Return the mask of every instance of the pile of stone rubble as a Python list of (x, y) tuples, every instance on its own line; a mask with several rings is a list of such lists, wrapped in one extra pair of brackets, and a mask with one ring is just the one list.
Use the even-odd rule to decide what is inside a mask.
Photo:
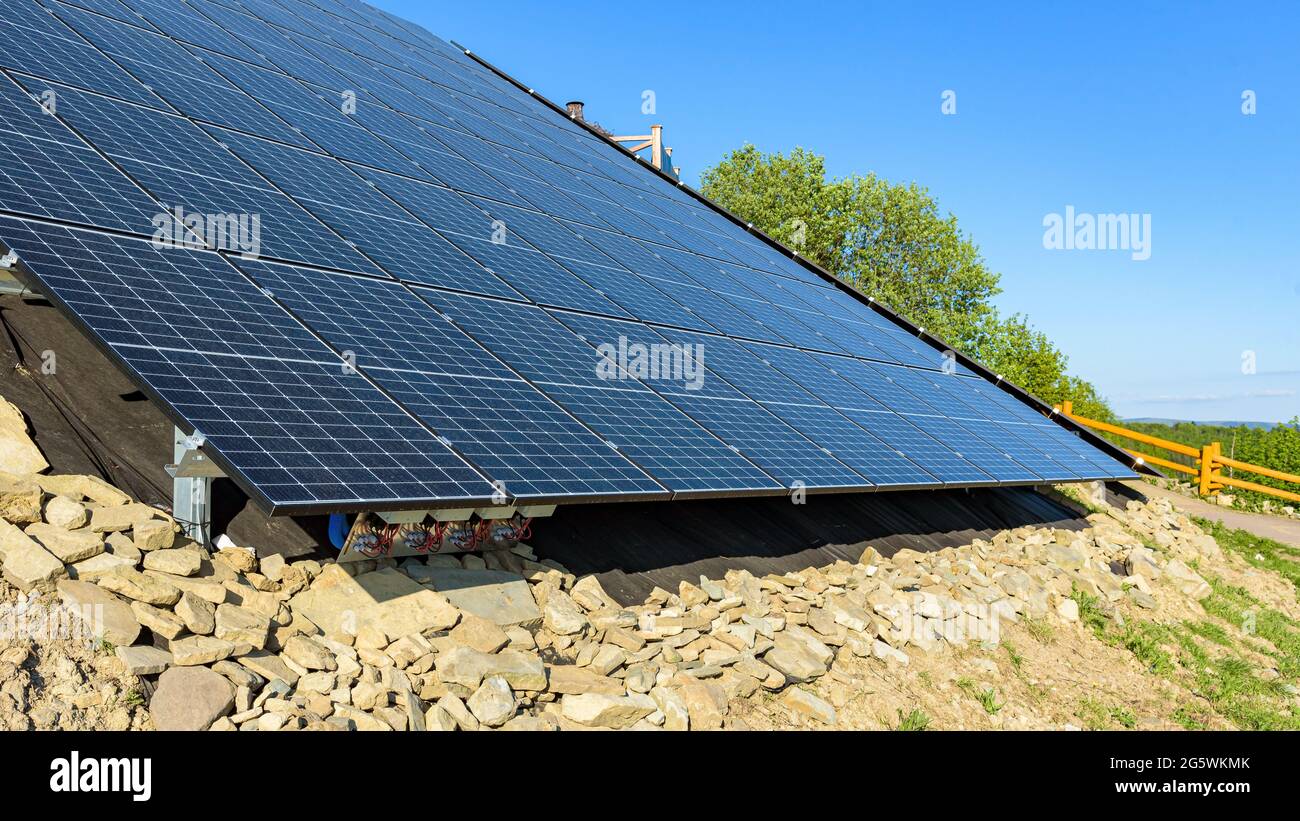
[(803, 685), (822, 677), (844, 654), (886, 665), (907, 665), (910, 656), (974, 642), (996, 644), (1000, 625), (1026, 616), (1073, 621), (1080, 616), (1071, 592), (1081, 588), (1108, 607), (1126, 597), (1139, 607), (1154, 607), (1158, 595), (1203, 596), (1209, 589), (1187, 562), (1219, 551), (1214, 542), (1160, 501), (1090, 517), (1091, 528), (1079, 532), (1024, 528), (931, 555), (904, 549), (887, 559), (868, 547), (859, 562), (758, 579), (743, 570), (654, 593), (638, 607), (619, 606), (593, 577), (579, 579), (522, 545), (509, 552), (342, 564), (262, 558), (241, 547), (210, 553), (181, 538), (169, 517), (90, 477), (0, 476), (0, 550), (6, 582), (24, 591), (52, 593), (89, 634), (112, 645), (127, 674), (157, 680), (147, 709), (156, 728), (429, 730), (629, 728), (710, 729), (741, 725), (729, 717), (731, 705), (761, 690), (777, 694), (787, 709), (823, 724), (835, 723), (835, 708)]
[[(835, 725), (836, 709), (808, 686), (848, 658), (889, 666), (908, 665), (912, 656), (970, 644), (997, 645), (1001, 625), (1024, 618), (1078, 621), (1075, 590), (1083, 590), (1108, 610), (1125, 598), (1137, 608), (1155, 608), (1160, 596), (1204, 597), (1210, 588), (1188, 563), (1219, 553), (1218, 545), (1163, 500), (1089, 516), (1089, 528), (1078, 531), (1020, 528), (969, 545), (928, 554), (906, 549), (886, 558), (868, 546), (859, 561), (760, 579), (743, 570), (653, 593), (639, 606), (621, 606), (592, 577), (578, 578), (521, 545), (510, 551), (345, 564), (264, 556), (242, 547), (211, 552), (181, 537), (172, 518), (93, 477), (0, 472), (0, 554), (7, 602), (17, 588), (28, 608), (43, 602), (67, 619), (63, 627), (121, 666), (100, 676), (144, 681), (134, 697), (83, 672), (46, 694), (42, 726), (85, 726), (74, 719), (84, 710), (112, 712), (107, 726), (229, 730), (713, 729), (744, 726), (731, 707), (768, 692), (803, 723)], [(33, 676), (23, 668), (39, 662), (40, 647), (0, 635), (0, 719), (29, 710)], [(42, 471), (32, 460), (8, 459), (2, 468), (20, 464)]]

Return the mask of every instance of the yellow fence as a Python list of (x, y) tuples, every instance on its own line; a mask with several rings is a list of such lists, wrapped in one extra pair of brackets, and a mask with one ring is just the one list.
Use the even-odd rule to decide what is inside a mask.
[(1201, 496), (1214, 496), (1226, 487), (1247, 490), (1294, 502), (1300, 502), (1300, 494), (1224, 475), (1223, 469), (1228, 468), (1293, 484), (1300, 485), (1300, 476), (1239, 461), (1222, 455), (1222, 445), (1218, 442), (1208, 444), (1199, 449), (1107, 423), (1075, 415), (1072, 409), (1072, 403), (1067, 401), (1056, 409), (1075, 422), (1097, 431), (1105, 432), (1194, 460), (1193, 466), (1155, 455), (1134, 450), (1126, 451), (1146, 463), (1195, 477)]

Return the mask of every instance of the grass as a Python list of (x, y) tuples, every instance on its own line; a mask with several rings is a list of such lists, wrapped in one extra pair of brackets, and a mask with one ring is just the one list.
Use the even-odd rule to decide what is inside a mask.
[(987, 714), (995, 715), (1006, 705), (997, 703), (996, 691), (990, 687), (981, 690), (974, 681), (966, 677), (958, 678), (956, 685), (969, 696), (979, 702)]
[(1014, 670), (1018, 675), (1021, 674), (1024, 661), (1024, 656), (1018, 652), (1017, 648), (1011, 642), (1003, 642), (1002, 646), (1007, 653), (1010, 662)]
[(1075, 601), (1078, 606), (1080, 622), (1084, 625), (1092, 629), (1098, 637), (1103, 637), (1109, 619), (1101, 608), (1099, 597), (1087, 593), (1075, 584), (1072, 588), (1071, 599)]
[(129, 706), (141, 706), (146, 702), (143, 694), (137, 689), (133, 688), (125, 695), (124, 703)]
[(1034, 639), (1044, 644), (1049, 644), (1054, 640), (1055, 634), (1054, 627), (1045, 619), (1038, 619), (1027, 616), (1023, 616), (1022, 622), (1027, 630)]
[(896, 730), (906, 732), (916, 732), (928, 730), (930, 726), (931, 720), (924, 712), (919, 709), (913, 709), (910, 713), (905, 714), (899, 709), (898, 714), (899, 721)]
[(1131, 710), (1121, 706), (1109, 706), (1098, 700), (1091, 698), (1086, 698), (1081, 701), (1075, 714), (1083, 723), (1085, 729), (1093, 731), (1109, 730), (1114, 728), (1133, 729), (1137, 724), (1136, 717)]

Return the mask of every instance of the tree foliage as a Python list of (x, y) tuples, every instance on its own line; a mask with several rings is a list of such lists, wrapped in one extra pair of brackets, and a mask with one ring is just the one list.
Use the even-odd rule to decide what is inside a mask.
[(954, 215), (944, 215), (928, 190), (915, 184), (894, 184), (873, 174), (835, 179), (828, 177), (823, 157), (798, 147), (789, 154), (765, 154), (748, 144), (703, 173), (703, 192), (710, 198), (953, 346), (1048, 402), (1074, 401), (1077, 413), (1107, 420), (1114, 419), (1111, 410), (1092, 385), (1068, 374), (1068, 358), (1020, 314), (1002, 318), (991, 300), (1000, 292), (998, 274), (988, 268), (976, 244), (963, 234)]

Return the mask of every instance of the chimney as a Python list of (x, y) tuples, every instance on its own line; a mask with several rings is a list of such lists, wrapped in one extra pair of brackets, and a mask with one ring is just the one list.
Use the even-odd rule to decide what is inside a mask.
[(584, 116), (584, 102), (580, 101), (571, 101), (566, 104), (569, 115), (573, 118), (579, 121), (585, 121)]

